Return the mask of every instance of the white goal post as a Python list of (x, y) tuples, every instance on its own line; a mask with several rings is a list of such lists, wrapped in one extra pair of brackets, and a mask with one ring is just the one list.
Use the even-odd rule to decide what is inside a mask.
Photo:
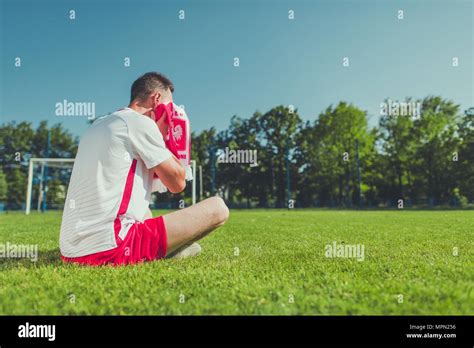
[(49, 165), (53, 166), (58, 163), (73, 163), (75, 159), (67, 158), (30, 158), (29, 162), (28, 173), (27, 195), (26, 200), (26, 208), (25, 213), (26, 215), (30, 214), (31, 206), (31, 201), (33, 181), (33, 175), (34, 163), (41, 163), (44, 165), (51, 164)]
[[(33, 175), (34, 163), (40, 163), (44, 165), (49, 165), (53, 167), (55, 164), (66, 163), (73, 163), (76, 159), (68, 158), (30, 158), (29, 162), (28, 175), (27, 191), (26, 200), (26, 206), (25, 213), (26, 215), (30, 214), (31, 208), (31, 204), (33, 181)], [(192, 186), (192, 204), (194, 205), (196, 202), (196, 160), (191, 160), (192, 171), (193, 175)]]

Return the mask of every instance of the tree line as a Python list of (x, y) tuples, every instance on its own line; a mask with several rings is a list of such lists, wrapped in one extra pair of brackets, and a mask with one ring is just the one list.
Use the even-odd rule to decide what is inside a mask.
[[(213, 128), (192, 134), (192, 157), (203, 170), (203, 187), (197, 189), (204, 197), (220, 193), (232, 207), (341, 207), (356, 208), (373, 207), (444, 206), (465, 207), (474, 202), (474, 113), (461, 110), (458, 104), (437, 96), (430, 96), (418, 101), (420, 113), (415, 117), (408, 115), (384, 113), (376, 126), (370, 126), (368, 113), (352, 104), (341, 102), (324, 110), (313, 120), (303, 121), (296, 108), (282, 106), (275, 107), (265, 113), (256, 112), (249, 118), (233, 116), (227, 129), (220, 131)], [(49, 127), (44, 120), (35, 130), (29, 122), (10, 122), (0, 126), (0, 202), (5, 202), (8, 209), (21, 208), (25, 201), (28, 157), (44, 157), (50, 134), (49, 157), (73, 158), (77, 152), (78, 139), (59, 124)], [(49, 170), (47, 199), (50, 207), (61, 207), (64, 201), (68, 175), (63, 169)], [(255, 163), (237, 163), (240, 161), (219, 161), (219, 156), (252, 150), (256, 157)], [(191, 196), (189, 186), (182, 196), (161, 195), (157, 200), (163, 202)], [(39, 192), (36, 184), (33, 193), (33, 200), (37, 200)]]
[[(369, 127), (367, 112), (345, 102), (329, 107), (313, 120), (304, 122), (296, 110), (283, 106), (276, 107), (265, 113), (256, 112), (249, 118), (232, 117), (229, 129), (219, 132), (212, 128), (195, 135), (193, 139), (193, 155), (204, 168), (204, 187), (221, 193), (231, 205), (247, 207), (286, 207), (290, 205), (328, 207), (429, 206), (439, 205), (465, 206), (474, 201), (474, 116), (472, 112), (464, 112), (454, 102), (435, 96), (430, 96), (416, 102), (420, 104), (420, 114), (416, 117), (386, 113), (380, 119), (377, 127)], [(231, 149), (256, 149), (258, 156), (258, 166), (232, 163), (218, 163), (213, 159), (216, 149), (222, 151), (227, 147)], [(406, 103), (414, 102), (407, 98)]]

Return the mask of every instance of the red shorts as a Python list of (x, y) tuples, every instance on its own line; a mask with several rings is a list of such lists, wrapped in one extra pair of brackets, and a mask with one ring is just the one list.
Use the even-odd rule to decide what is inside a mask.
[(61, 257), (64, 262), (71, 262), (86, 265), (98, 266), (106, 264), (117, 265), (135, 264), (144, 261), (150, 261), (166, 257), (167, 243), (167, 236), (163, 218), (162, 216), (154, 218), (148, 219), (141, 223), (136, 223), (131, 226), (123, 242), (117, 247), (113, 249), (97, 253), (79, 257)]

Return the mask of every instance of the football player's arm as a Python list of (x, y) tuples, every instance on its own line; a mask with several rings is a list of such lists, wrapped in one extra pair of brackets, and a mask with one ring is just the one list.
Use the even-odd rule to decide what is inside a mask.
[(138, 157), (140, 157), (145, 164), (146, 168), (156, 173), (160, 180), (168, 189), (171, 193), (178, 193), (183, 191), (185, 187), (185, 170), (179, 161), (166, 147), (162, 134), (154, 121), (144, 116), (136, 116), (138, 117), (128, 122), (128, 132), (131, 146)]
[(179, 193), (183, 191), (186, 187), (185, 174), (185, 170), (177, 158), (173, 154), (173, 156), (157, 165), (153, 169), (154, 172), (168, 189), (171, 193)]

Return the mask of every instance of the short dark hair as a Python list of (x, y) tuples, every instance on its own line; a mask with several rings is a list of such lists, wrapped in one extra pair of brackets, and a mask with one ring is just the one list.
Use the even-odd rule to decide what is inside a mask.
[(167, 77), (160, 73), (156, 72), (149, 72), (144, 74), (134, 81), (131, 87), (131, 102), (137, 99), (144, 100), (151, 94), (157, 90), (165, 90), (169, 88), (173, 93), (174, 89), (174, 85)]

